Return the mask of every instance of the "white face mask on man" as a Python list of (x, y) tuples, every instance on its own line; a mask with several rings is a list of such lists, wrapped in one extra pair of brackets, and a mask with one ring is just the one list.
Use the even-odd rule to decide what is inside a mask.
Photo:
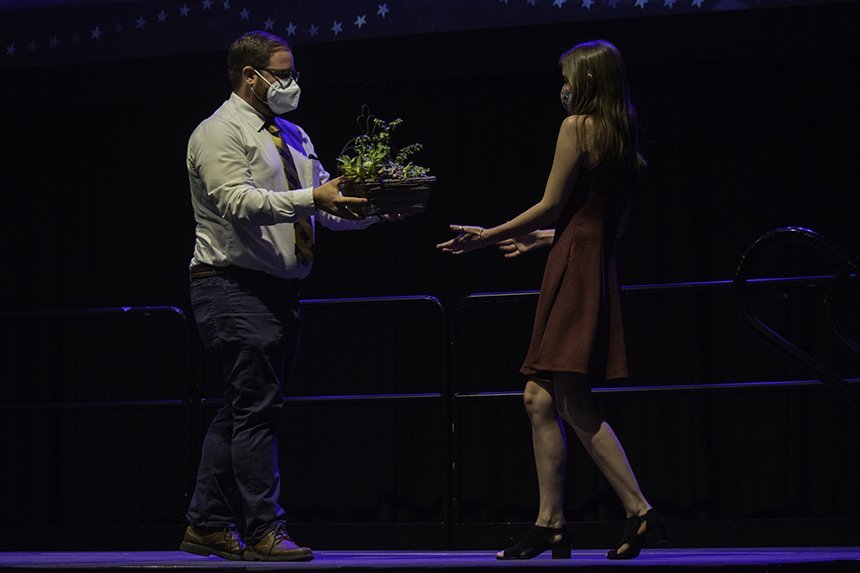
[(269, 85), (267, 92), (265, 102), (275, 115), (281, 115), (294, 110), (298, 107), (301, 91), (297, 81), (293, 79), (286, 85), (280, 80), (274, 83), (270, 82), (259, 72), (255, 68), (254, 72)]

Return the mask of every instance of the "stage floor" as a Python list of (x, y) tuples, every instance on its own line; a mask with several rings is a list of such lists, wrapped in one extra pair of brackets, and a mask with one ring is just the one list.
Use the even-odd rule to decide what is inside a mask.
[(314, 561), (303, 563), (277, 563), (228, 561), (213, 557), (200, 557), (177, 551), (153, 552), (0, 552), (0, 570), (40, 570), (91, 571), (95, 570), (140, 571), (166, 570), (175, 571), (234, 570), (324, 570), (357, 571), (377, 570), (392, 571), (441, 570), (450, 571), (467, 570), (471, 572), (509, 568), (522, 570), (565, 567), (605, 572), (633, 568), (642, 571), (693, 571), (720, 568), (722, 572), (735, 571), (860, 571), (860, 547), (812, 547), (808, 548), (722, 548), (700, 549), (647, 549), (635, 560), (620, 562), (606, 560), (602, 550), (576, 550), (570, 560), (552, 560), (548, 553), (530, 561), (496, 561), (493, 551), (317, 551)]

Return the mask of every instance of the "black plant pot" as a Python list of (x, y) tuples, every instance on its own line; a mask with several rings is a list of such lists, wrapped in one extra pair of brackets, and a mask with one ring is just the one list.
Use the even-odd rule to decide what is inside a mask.
[(419, 213), (425, 210), (437, 177), (430, 177), (413, 178), (402, 180), (385, 179), (372, 182), (360, 182), (347, 179), (340, 185), (341, 192), (346, 196), (363, 197), (368, 199), (368, 203), (359, 210), (366, 216), (375, 215), (398, 214), (412, 214)]

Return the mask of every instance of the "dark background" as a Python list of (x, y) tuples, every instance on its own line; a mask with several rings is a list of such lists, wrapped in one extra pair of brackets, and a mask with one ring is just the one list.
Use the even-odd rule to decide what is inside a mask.
[[(450, 258), (435, 251), (451, 223), (494, 225), (535, 203), (542, 193), (560, 120), (558, 55), (578, 41), (600, 37), (616, 42), (626, 59), (649, 168), (641, 178), (633, 220), (620, 247), (623, 285), (729, 280), (742, 253), (761, 234), (781, 226), (808, 226), (855, 253), (860, 252), (857, 117), (858, 3), (817, 6), (475, 31), (298, 46), (294, 49), (303, 91), (301, 107), (289, 117), (309, 131), (323, 164), (331, 170), (343, 144), (359, 132), (355, 119), (364, 103), (383, 119), (404, 118), (400, 141), (424, 143), (420, 158), (439, 179), (428, 211), (406, 222), (378, 225), (363, 233), (320, 232), (314, 272), (303, 287), (304, 299), (425, 294), (441, 301), (350, 305), (308, 304), (304, 346), (287, 392), (292, 397), (381, 393), (431, 393), (426, 399), (291, 402), (282, 439), (283, 497), (295, 529), (319, 547), (406, 546), (502, 547), (508, 530), (489, 536), (487, 524), (530, 521), (537, 505), (527, 423), (517, 396), (458, 400), (456, 392), (516, 391), (523, 382), (516, 373), (528, 339), (533, 297), (488, 304), (461, 301), (472, 292), (538, 289), (543, 254), (508, 261), (491, 251)], [(71, 546), (172, 547), (181, 526), (200, 433), (218, 400), (217, 375), (200, 365), (187, 296), (187, 266), (194, 240), (184, 160), (188, 135), (229, 95), (224, 52), (7, 71), (2, 79), (4, 151), (2, 325), (3, 464), (0, 492), (6, 548)], [(780, 389), (601, 394), (601, 405), (624, 442), (650, 501), (681, 525), (676, 544), (768, 542), (840, 544), (860, 517), (857, 413), (818, 386)], [(738, 318), (730, 290), (629, 293), (624, 298), (633, 386), (809, 379), (753, 338)], [(756, 292), (756, 301), (777, 326), (848, 378), (859, 370), (834, 344), (823, 322), (819, 288), (780, 288)], [(621, 519), (624, 512), (577, 445), (572, 444), (568, 513), (575, 524)], [(839, 269), (802, 246), (771, 249), (755, 268), (756, 276), (814, 275)], [(184, 311), (61, 316), (33, 311), (165, 305)], [(857, 288), (838, 308), (848, 332), (857, 338)], [(609, 545), (618, 533), (613, 529), (579, 536), (579, 544)], [(46, 522), (68, 527), (68, 536), (47, 541), (36, 532)], [(721, 529), (695, 528), (698, 523), (730, 523)]]

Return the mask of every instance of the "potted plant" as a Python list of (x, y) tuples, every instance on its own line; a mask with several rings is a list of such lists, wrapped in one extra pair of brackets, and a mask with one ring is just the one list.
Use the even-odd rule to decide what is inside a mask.
[(423, 147), (419, 142), (397, 149), (392, 145), (392, 133), (402, 122), (402, 118), (388, 122), (370, 115), (365, 108), (357, 121), (364, 132), (347, 143), (341, 154), (336, 160), (339, 173), (345, 178), (340, 188), (344, 195), (365, 197), (369, 200), (363, 210), (365, 215), (410, 214), (421, 212), (425, 209), (436, 178), (428, 175), (428, 169), (413, 162), (410, 158)]

